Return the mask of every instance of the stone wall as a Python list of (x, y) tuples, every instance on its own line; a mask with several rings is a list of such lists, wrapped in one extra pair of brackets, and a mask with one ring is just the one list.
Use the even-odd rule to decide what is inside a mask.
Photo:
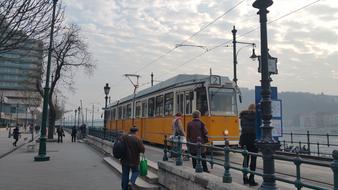
[(190, 190), (247, 190), (251, 189), (248, 187), (234, 182), (230, 183), (222, 183), (222, 178), (208, 173), (195, 173), (194, 169), (189, 167), (183, 166), (177, 166), (171, 162), (167, 162), (159, 161), (158, 163), (159, 171), (158, 169), (159, 183), (162, 185), (171, 190), (183, 190), (181, 189)]

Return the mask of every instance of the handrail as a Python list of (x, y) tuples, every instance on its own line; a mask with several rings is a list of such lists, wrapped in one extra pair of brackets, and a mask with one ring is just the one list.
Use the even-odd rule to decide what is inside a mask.
[[(246, 161), (250, 155), (251, 156), (262, 157), (262, 154), (250, 152), (244, 146), (244, 149), (234, 149), (229, 147), (229, 143), (227, 138), (225, 138), (225, 148), (218, 147), (208, 144), (202, 144), (200, 136), (196, 143), (186, 142), (182, 141), (179, 135), (176, 140), (168, 139), (166, 135), (164, 138), (164, 153), (163, 160), (167, 162), (168, 158), (167, 153), (173, 153), (177, 155), (176, 160), (176, 165), (183, 165), (182, 160), (182, 155), (190, 157), (196, 159), (197, 163), (196, 162), (195, 172), (199, 173), (202, 172), (201, 162), (204, 161), (209, 162), (213, 166), (214, 164), (219, 165), (224, 167), (223, 182), (226, 183), (231, 183), (232, 179), (230, 171), (232, 169), (240, 171), (244, 174), (254, 174), (260, 176), (264, 174), (259, 172), (250, 170)], [(301, 164), (307, 164), (329, 168), (333, 170), (334, 185), (334, 189), (338, 189), (338, 149), (337, 151), (333, 151), (332, 155), (334, 159), (330, 164), (321, 162), (317, 162), (310, 160), (301, 158), (298, 153), (296, 157), (292, 158), (275, 154), (273, 155), (273, 159), (278, 160), (286, 161), (294, 163), (296, 167), (296, 175), (294, 181), (289, 179), (279, 177), (272, 174), (277, 181), (281, 181), (287, 183), (292, 184), (298, 189), (307, 188), (317, 190), (328, 190), (328, 189), (312, 184), (308, 183), (301, 178)], [(237, 167), (230, 164), (230, 158), (229, 154), (230, 152), (244, 155), (243, 156), (244, 160), (242, 167)], [(189, 153), (182, 153), (182, 145), (185, 144), (189, 147), (195, 146), (195, 149), (197, 146), (197, 155), (192, 155), (188, 152)], [(224, 150), (224, 163), (221, 163), (222, 160), (213, 158), (213, 150)], [(202, 158), (201, 153), (201, 148), (208, 148), (211, 152), (211, 158)], [(173, 149), (168, 149), (168, 143), (172, 144)]]

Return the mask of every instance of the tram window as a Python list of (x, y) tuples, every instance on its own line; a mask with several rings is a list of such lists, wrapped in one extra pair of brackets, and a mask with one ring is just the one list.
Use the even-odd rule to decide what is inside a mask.
[(118, 119), (122, 119), (122, 115), (123, 117), (122, 112), (122, 107), (120, 107), (122, 106), (118, 107)]
[(136, 116), (135, 114), (136, 118), (139, 118), (141, 115), (141, 102), (139, 101), (137, 102), (136, 103)]
[(131, 110), (131, 104), (127, 104), (127, 109), (126, 107), (127, 111), (126, 118), (131, 118), (131, 112), (132, 108)]
[(211, 113), (214, 115), (236, 115), (236, 107), (237, 105), (235, 99), (235, 92), (233, 89), (215, 88), (211, 88), (209, 89), (210, 97), (210, 105)]
[(196, 109), (200, 111), (201, 113), (201, 115), (208, 115), (208, 108), (207, 99), (206, 88), (204, 87), (200, 87), (195, 90), (196, 92), (196, 97), (197, 95), (196, 102)]
[(112, 120), (115, 120), (116, 118), (116, 110), (115, 107), (112, 111), (111, 116)]
[(183, 113), (184, 109), (184, 98), (183, 93), (180, 93), (176, 95), (176, 113), (180, 112), (182, 115), (184, 112)]
[(142, 117), (146, 117), (148, 112), (147, 105), (147, 101), (145, 100), (143, 101), (142, 102)]
[(166, 94), (165, 95), (164, 111), (164, 115), (172, 115), (173, 113), (173, 93), (168, 93)]
[(163, 95), (159, 95), (161, 96), (157, 96), (156, 99), (156, 105), (155, 112), (155, 116), (159, 116), (163, 115)]
[(125, 106), (127, 105), (123, 106), (122, 111), (123, 109), (123, 115), (122, 119), (126, 119), (127, 117), (127, 106)]
[(193, 92), (189, 91), (190, 92), (186, 92), (185, 95), (185, 114), (191, 114), (192, 112), (192, 106), (193, 96)]
[(154, 110), (155, 104), (154, 99), (156, 98), (152, 98), (148, 99), (148, 115), (149, 117), (153, 117), (154, 115)]

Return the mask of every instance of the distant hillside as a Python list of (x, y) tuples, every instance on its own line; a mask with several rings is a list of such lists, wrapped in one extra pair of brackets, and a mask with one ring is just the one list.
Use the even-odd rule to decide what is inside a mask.
[[(321, 94), (316, 94), (300, 92), (282, 92), (278, 94), (278, 98), (282, 100), (283, 118), (283, 122), (285, 127), (289, 126), (294, 127), (299, 126), (299, 114), (320, 113), (338, 113), (338, 96), (334, 96)], [(250, 103), (254, 103), (255, 99), (255, 93), (253, 89), (241, 88), (242, 98), (243, 102), (238, 104), (240, 111), (247, 108)]]

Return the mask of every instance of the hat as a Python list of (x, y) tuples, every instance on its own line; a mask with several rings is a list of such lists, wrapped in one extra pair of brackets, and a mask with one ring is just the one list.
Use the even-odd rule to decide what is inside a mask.
[(135, 127), (131, 127), (130, 130), (130, 132), (137, 132), (138, 130), (138, 128), (134, 126)]

